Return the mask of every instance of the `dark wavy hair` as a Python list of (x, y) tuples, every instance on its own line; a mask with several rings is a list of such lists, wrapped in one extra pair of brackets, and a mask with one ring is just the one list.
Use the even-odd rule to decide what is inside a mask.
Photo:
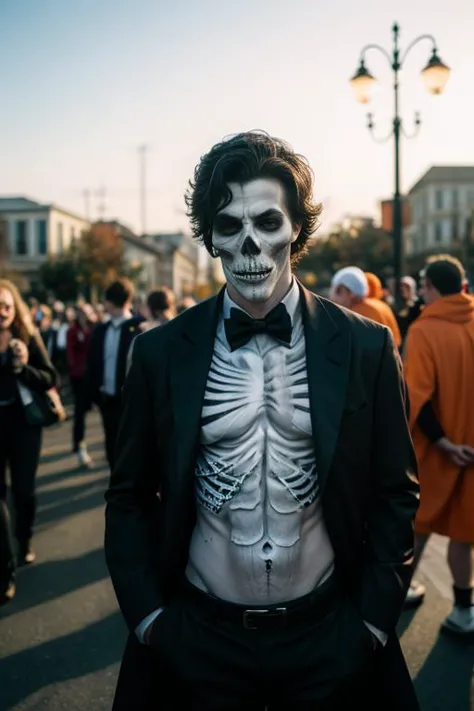
[(228, 184), (232, 182), (244, 183), (260, 178), (270, 178), (279, 181), (285, 189), (288, 210), (293, 224), (301, 227), (298, 238), (291, 246), (292, 264), (296, 263), (306, 250), (308, 241), (318, 227), (318, 219), (322, 211), (322, 204), (313, 202), (313, 173), (306, 159), (295, 152), (286, 142), (258, 130), (238, 134), (217, 144), (206, 154), (202, 157), (194, 172), (194, 179), (190, 181), (185, 199), (194, 237), (204, 245), (213, 258), (218, 256), (212, 244), (213, 222), (218, 212), (226, 207), (232, 201), (232, 194)]

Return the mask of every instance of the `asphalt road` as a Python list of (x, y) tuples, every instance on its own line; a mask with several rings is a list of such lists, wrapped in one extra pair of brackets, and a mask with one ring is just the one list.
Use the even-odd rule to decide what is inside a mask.
[[(78, 471), (75, 458), (70, 452), (70, 423), (65, 424), (46, 433), (38, 483), (39, 504), (35, 542), (38, 559), (35, 565), (19, 570), (17, 593), (14, 601), (0, 610), (0, 711), (109, 711), (126, 633), (107, 574), (103, 553), (104, 513), (104, 496), (108, 475), (103, 454), (101, 430), (96, 415), (92, 415), (87, 430), (95, 465), (91, 472)], [(468, 711), (474, 707), (473, 669), (474, 665), (474, 644), (462, 643), (439, 633), (440, 623), (450, 610), (450, 585), (443, 557), (443, 540), (434, 542), (427, 554), (423, 567), (423, 576), (429, 586), (425, 604), (414, 613), (404, 613), (399, 626), (402, 643), (417, 690), (423, 711)]]

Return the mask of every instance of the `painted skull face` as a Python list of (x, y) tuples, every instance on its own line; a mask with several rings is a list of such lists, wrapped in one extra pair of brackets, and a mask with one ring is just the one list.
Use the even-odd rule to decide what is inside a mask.
[(290, 279), (291, 271), (290, 260), (292, 243), (296, 240), (299, 232), (292, 224), (286, 203), (284, 188), (278, 181), (270, 179), (257, 179), (244, 184), (230, 183), (229, 187), (232, 193), (232, 201), (215, 217), (212, 237), (213, 245), (221, 258), (223, 270), (229, 287), (234, 290), (247, 302), (267, 302), (284, 280)]

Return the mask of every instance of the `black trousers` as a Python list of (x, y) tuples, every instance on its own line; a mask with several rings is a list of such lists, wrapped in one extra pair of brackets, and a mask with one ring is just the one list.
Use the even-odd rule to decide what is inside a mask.
[(15, 534), (21, 548), (25, 547), (31, 539), (33, 534), (33, 526), (36, 509), (35, 480), (40, 457), (42, 438), (42, 429), (38, 427), (32, 427), (27, 424), (24, 417), (23, 409), (20, 403), (16, 403), (10, 406), (0, 407), (0, 500), (6, 501), (7, 493), (6, 475), (7, 467), (10, 471), (11, 487), (15, 518)]
[[(138, 711), (150, 711), (156, 708), (172, 711), (185, 708), (189, 711), (295, 711), (310, 709), (317, 711), (344, 711), (359, 706), (366, 711), (406, 708), (412, 710), (418, 708), (416, 701), (405, 706), (393, 705), (378, 684), (377, 657), (386, 650), (374, 649), (372, 637), (353, 602), (333, 589), (326, 588), (307, 610), (298, 615), (289, 614), (281, 619), (268, 620), (269, 625), (261, 629), (246, 628), (241, 613), (231, 619), (207, 602), (203, 593), (185, 592), (166, 609), (155, 623), (150, 647), (142, 645), (131, 635), (124, 657), (118, 683), (113, 711), (123, 711), (132, 707)], [(250, 627), (256, 621), (250, 617)]]
[(85, 420), (86, 416), (85, 405), (85, 397), (84, 378), (71, 377), (70, 379), (74, 402), (74, 419), (72, 435), (73, 435), (73, 451), (77, 452), (81, 443), (83, 442), (85, 435)]
[(15, 560), (12, 537), (11, 536), (10, 519), (8, 509), (4, 500), (0, 499), (0, 600), (6, 591), (10, 582), (15, 579)]
[(99, 405), (104, 429), (106, 456), (111, 471), (114, 465), (115, 451), (115, 446), (118, 432), (120, 416), (120, 398), (102, 395)]

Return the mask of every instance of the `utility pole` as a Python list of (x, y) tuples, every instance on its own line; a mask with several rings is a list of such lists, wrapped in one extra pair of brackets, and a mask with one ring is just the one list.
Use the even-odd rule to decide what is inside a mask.
[(99, 220), (104, 220), (105, 213), (106, 209), (106, 189), (103, 185), (101, 188), (96, 191), (96, 195), (99, 199), (98, 206), (97, 204), (97, 209)]
[(139, 164), (140, 194), (140, 205), (141, 227), (141, 232), (142, 236), (146, 236), (146, 163), (146, 154), (148, 149), (148, 145), (140, 145), (138, 149), (140, 165)]
[(85, 212), (85, 216), (88, 221), (90, 218), (90, 190), (86, 188), (83, 192), (84, 202)]

